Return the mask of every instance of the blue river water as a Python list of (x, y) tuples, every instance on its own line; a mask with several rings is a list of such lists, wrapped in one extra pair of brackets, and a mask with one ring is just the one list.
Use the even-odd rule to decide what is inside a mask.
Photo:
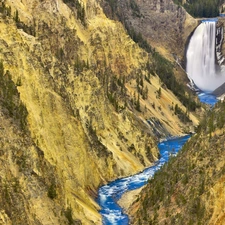
[(158, 144), (159, 149), (161, 158), (154, 165), (135, 175), (128, 177), (118, 179), (110, 183), (99, 188), (97, 200), (98, 203), (101, 207), (100, 213), (101, 213), (104, 225), (129, 225), (129, 219), (127, 215), (123, 213), (123, 209), (117, 204), (117, 202), (125, 192), (133, 190), (141, 187), (146, 184), (148, 180), (153, 176), (156, 171), (160, 169), (163, 164), (168, 161), (171, 155), (176, 155), (177, 153), (182, 147), (190, 137), (190, 135), (185, 135), (187, 136), (177, 137), (163, 141)]
[(203, 103), (208, 104), (212, 106), (214, 106), (217, 101), (218, 103), (218, 99), (216, 98), (217, 97), (209, 93), (199, 92), (198, 94), (197, 92), (199, 100)]
[[(171, 155), (176, 155), (177, 153), (182, 147), (190, 137), (190, 135), (179, 137), (175, 137), (171, 139), (166, 140), (159, 143), (158, 146), (160, 153), (161, 158), (154, 165), (135, 175), (128, 177), (118, 179), (110, 183), (99, 188), (97, 200), (98, 203), (101, 207), (100, 213), (101, 213), (103, 221), (103, 225), (129, 225), (129, 220), (128, 215), (124, 214), (122, 209), (117, 203), (117, 202), (125, 192), (133, 190), (141, 187), (147, 183), (148, 179), (151, 179), (155, 172), (160, 169), (163, 164), (168, 161)], [(210, 105), (212, 108), (218, 100), (215, 96), (209, 93), (197, 92), (197, 94), (201, 102)]]

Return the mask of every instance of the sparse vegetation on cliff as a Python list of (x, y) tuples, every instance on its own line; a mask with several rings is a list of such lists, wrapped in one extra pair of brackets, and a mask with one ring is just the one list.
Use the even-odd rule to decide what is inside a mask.
[[(0, 100), (7, 111), (6, 114), (7, 114), (17, 120), (19, 125), (22, 129), (26, 129), (27, 122), (26, 120), (28, 113), (26, 108), (24, 104), (20, 99), (19, 92), (18, 92), (16, 84), (12, 81), (12, 77), (8, 69), (5, 73), (3, 63), (4, 62), (0, 61)], [(17, 84), (19, 86), (21, 85), (21, 81), (19, 80), (18, 79)]]
[(152, 67), (153, 67), (155, 71), (161, 79), (162, 81), (166, 86), (168, 88), (174, 93), (187, 108), (187, 109), (191, 111), (195, 111), (200, 105), (196, 103), (194, 99), (185, 92), (185, 90), (184, 85), (178, 82), (175, 77), (173, 71), (173, 65), (166, 59), (158, 53), (157, 52), (153, 52), (153, 60)]
[[(177, 157), (171, 159), (164, 165), (162, 169), (155, 174), (154, 178), (149, 181), (149, 183), (142, 193), (138, 200), (139, 209), (133, 218), (133, 224), (139, 224), (209, 224), (219, 220), (221, 225), (225, 222), (221, 212), (225, 199), (223, 194), (217, 191), (224, 185), (225, 174), (224, 151), (224, 140), (225, 136), (224, 131), (225, 123), (224, 119), (225, 109), (225, 102), (218, 102), (213, 111), (208, 111), (205, 117), (200, 124), (197, 133), (185, 145), (181, 152), (179, 152)], [(218, 195), (213, 195), (216, 191)]]
[(83, 3), (78, 0), (63, 0), (63, 2), (67, 4), (71, 7), (76, 9), (76, 13), (77, 19), (81, 21), (81, 22), (84, 26), (88, 25), (86, 24), (86, 20), (85, 9)]
[[(0, 141), (0, 165), (3, 171), (0, 176), (0, 218), (15, 224), (85, 224), (101, 224), (101, 218), (98, 212), (99, 208), (94, 201), (98, 187), (102, 184), (119, 176), (127, 176), (143, 169), (159, 157), (155, 139), (164, 134), (164, 130), (169, 130), (165, 135), (177, 132), (182, 134), (184, 125), (176, 116), (172, 115), (169, 105), (173, 102), (183, 108), (182, 104), (166, 86), (156, 74), (152, 58), (148, 58), (148, 53), (131, 40), (121, 23), (108, 19), (103, 13), (98, 1), (69, 0), (61, 1), (40, 1), (34, 0), (24, 1), (16, 0), (12, 1), (4, 0), (5, 5), (0, 3), (0, 25), (1, 31), (0, 50), (1, 68), (0, 85)], [(130, 1), (130, 5), (134, 17), (139, 18), (138, 1)], [(145, 120), (150, 117), (155, 117), (157, 122), (150, 125)], [(160, 99), (155, 97), (155, 91), (161, 89)], [(163, 127), (156, 134), (155, 130), (157, 126)], [(191, 113), (195, 125), (198, 119)]]
[(6, 6), (4, 2), (0, 2), (0, 13), (2, 13), (4, 17), (9, 16), (10, 18), (11, 14), (11, 6)]

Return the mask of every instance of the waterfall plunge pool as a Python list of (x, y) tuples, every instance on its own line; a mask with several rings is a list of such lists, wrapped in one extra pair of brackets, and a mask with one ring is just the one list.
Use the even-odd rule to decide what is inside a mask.
[(201, 93), (197, 93), (199, 100), (203, 103), (213, 106), (218, 102), (218, 99), (216, 98), (217, 97), (209, 93), (199, 92)]
[(190, 137), (190, 135), (179, 137), (175, 137), (171, 139), (166, 140), (159, 143), (158, 146), (160, 153), (161, 158), (152, 166), (137, 174), (129, 177), (118, 179), (110, 183), (99, 188), (98, 194), (97, 201), (101, 208), (100, 213), (102, 215), (103, 225), (129, 225), (129, 220), (128, 215), (124, 214), (122, 209), (117, 203), (117, 202), (125, 192), (133, 190), (141, 187), (147, 183), (148, 179), (152, 177), (156, 171), (160, 169), (163, 164), (168, 161), (171, 155), (176, 155), (178, 152)]

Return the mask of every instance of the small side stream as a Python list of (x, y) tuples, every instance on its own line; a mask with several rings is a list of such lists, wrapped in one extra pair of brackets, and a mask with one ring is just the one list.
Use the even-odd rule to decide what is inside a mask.
[(118, 179), (110, 183), (99, 188), (98, 196), (97, 201), (101, 208), (100, 212), (102, 216), (104, 225), (129, 225), (129, 220), (128, 215), (124, 214), (122, 209), (117, 203), (117, 202), (125, 192), (133, 190), (141, 187), (147, 183), (148, 179), (152, 177), (156, 171), (160, 169), (163, 164), (168, 161), (171, 155), (176, 155), (181, 148), (190, 137), (190, 135), (181, 137), (177, 137), (158, 143), (158, 147), (160, 151), (161, 158), (156, 162), (154, 166), (152, 166), (137, 174), (129, 177)]

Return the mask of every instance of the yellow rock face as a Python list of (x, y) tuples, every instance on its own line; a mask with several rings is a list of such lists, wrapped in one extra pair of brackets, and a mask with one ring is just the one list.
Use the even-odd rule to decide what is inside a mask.
[[(125, 108), (118, 113), (108, 99), (100, 76), (107, 73), (106, 68), (110, 68), (110, 75), (125, 76), (126, 80), (127, 95), (132, 96), (135, 90), (133, 72), (141, 70), (147, 61), (147, 54), (142, 50), (129, 38), (121, 24), (107, 19), (99, 6), (94, 0), (81, 2), (86, 12), (86, 26), (82, 25), (81, 21), (77, 19), (77, 11), (70, 8), (60, 0), (48, 0), (44, 1), (30, 0), (5, 0), (6, 6), (11, 8), (11, 16), (0, 15), (0, 58), (3, 62), (5, 70), (9, 70), (15, 85), (20, 79), (22, 84), (17, 87), (20, 94), (20, 98), (27, 108), (28, 114), (28, 127), (31, 144), (27, 144), (27, 156), (31, 171), (39, 178), (33, 178), (33, 189), (28, 189), (29, 183), (24, 172), (20, 171), (9, 156), (10, 163), (5, 166), (10, 169), (10, 173), (19, 180), (22, 192), (26, 192), (23, 198), (25, 208), (23, 213), (26, 220), (13, 218), (4, 211), (0, 211), (0, 219), (7, 224), (11, 224), (11, 220), (17, 224), (39, 224), (65, 224), (67, 220), (62, 212), (68, 208), (71, 209), (73, 219), (81, 220), (83, 224), (101, 224), (101, 218), (98, 212), (99, 206), (95, 203), (96, 191), (98, 186), (117, 177), (133, 174), (152, 164), (158, 156), (158, 151), (150, 128), (145, 119), (151, 117), (157, 117), (171, 134), (182, 134), (183, 126), (176, 116), (172, 115), (168, 108), (172, 103), (181, 105), (174, 95), (167, 90), (163, 90), (161, 100), (155, 97), (155, 92), (159, 87), (159, 80), (156, 76), (148, 86), (149, 90), (149, 100), (141, 100), (141, 106), (147, 110), (139, 114), (130, 107)], [(48, 198), (46, 189), (51, 183), (52, 178), (56, 184), (57, 197), (53, 200)], [(38, 148), (43, 152), (43, 165), (37, 153)], [(156, 107), (162, 106), (162, 110), (152, 109), (152, 101), (156, 102)], [(46, 184), (38, 181), (43, 177), (50, 182)], [(13, 19), (18, 11), (19, 25)], [(78, 72), (79, 67), (83, 63), (87, 64)], [(31, 29), (35, 30), (35, 34), (31, 35)], [(191, 115), (196, 125), (197, 119)], [(15, 140), (22, 137), (16, 134)], [(8, 130), (8, 136), (14, 131)], [(5, 130), (9, 124), (5, 124)], [(10, 149), (10, 145), (4, 149)], [(45, 168), (49, 168), (50, 174)], [(14, 156), (20, 158), (20, 155)]]

